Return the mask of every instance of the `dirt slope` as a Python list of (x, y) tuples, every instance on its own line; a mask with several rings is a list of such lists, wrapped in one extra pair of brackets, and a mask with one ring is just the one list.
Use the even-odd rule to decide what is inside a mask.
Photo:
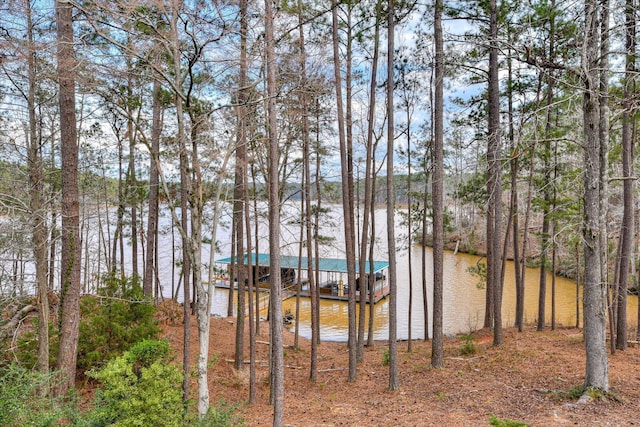
[[(618, 352), (610, 358), (610, 381), (613, 398), (580, 403), (566, 395), (571, 389), (583, 384), (585, 365), (581, 330), (564, 328), (554, 331), (536, 332), (532, 328), (520, 333), (512, 329), (505, 329), (504, 346), (492, 347), (491, 331), (484, 330), (473, 334), (474, 354), (460, 355), (465, 342), (459, 337), (445, 339), (445, 368), (441, 370), (430, 369), (430, 342), (415, 341), (412, 352), (408, 354), (406, 341), (399, 344), (400, 391), (388, 392), (388, 368), (382, 364), (386, 343), (378, 342), (375, 347), (365, 349), (365, 361), (358, 368), (358, 380), (351, 383), (347, 382), (348, 353), (344, 343), (323, 342), (319, 349), (319, 373), (317, 383), (309, 382), (309, 342), (300, 337), (300, 349), (286, 348), (285, 411), (285, 424), (291, 426), (475, 426), (488, 425), (492, 414), (501, 419), (507, 418), (535, 425), (623, 426), (640, 425), (640, 349), (633, 345), (625, 352)], [(235, 338), (234, 319), (213, 318), (211, 331), (211, 356), (217, 360), (210, 370), (210, 387), (213, 402), (223, 399), (228, 402), (239, 403), (243, 418), (248, 426), (267, 426), (272, 424), (272, 409), (268, 404), (267, 323), (262, 323), (259, 337), (257, 363), (258, 402), (251, 405), (245, 403), (248, 396), (249, 364), (244, 371), (236, 371), (232, 364)], [(182, 339), (182, 325), (165, 325), (164, 334), (179, 353)], [(194, 369), (197, 355), (197, 329), (194, 317), (191, 334)], [(290, 347), (294, 335), (287, 331), (285, 341)]]

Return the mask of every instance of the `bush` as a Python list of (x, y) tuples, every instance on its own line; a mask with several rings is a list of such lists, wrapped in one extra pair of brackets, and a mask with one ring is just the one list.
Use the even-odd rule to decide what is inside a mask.
[(460, 338), (465, 342), (463, 346), (460, 351), (461, 355), (470, 355), (475, 354), (477, 350), (471, 333), (467, 333), (469, 334), (463, 334)]
[(526, 423), (517, 421), (506, 418), (503, 420), (500, 419), (494, 415), (490, 415), (490, 425), (494, 426), (495, 427), (526, 427), (529, 425)]
[(53, 383), (53, 376), (47, 376), (24, 368), (14, 363), (2, 368), (0, 376), (0, 425), (8, 427), (37, 426), (57, 426), (69, 421), (74, 418), (73, 404), (47, 397), (45, 393)]
[(96, 393), (95, 409), (87, 415), (91, 425), (96, 426), (183, 426), (182, 373), (178, 367), (170, 363), (170, 349), (167, 341), (149, 341), (145, 340), (135, 345), (121, 356), (110, 360), (103, 368), (87, 372), (88, 376), (99, 381), (103, 388)]
[(98, 297), (84, 297), (81, 302), (81, 315), (78, 356), (78, 367), (84, 370), (92, 368), (129, 349), (133, 345), (145, 339), (152, 340), (158, 337), (159, 329), (153, 317), (156, 311), (149, 299), (144, 297), (139, 281), (136, 277), (123, 279), (115, 275), (109, 275), (103, 279), (104, 286), (98, 290)]
[[(17, 338), (17, 350), (15, 353), (15, 357), (20, 364), (28, 369), (34, 369), (38, 361), (38, 333), (37, 333), (39, 321), (37, 317), (31, 318), (32, 328)], [(54, 366), (58, 356), (59, 348), (59, 336), (55, 324), (50, 321), (49, 324), (49, 366)]]
[(387, 349), (385, 349), (383, 354), (382, 365), (384, 366), (388, 366), (390, 362), (390, 355), (388, 347)]

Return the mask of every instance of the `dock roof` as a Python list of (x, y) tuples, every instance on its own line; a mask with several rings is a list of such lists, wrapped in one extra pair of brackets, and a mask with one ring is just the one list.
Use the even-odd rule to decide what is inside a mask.
[[(346, 259), (332, 258), (318, 258), (318, 271), (347, 273), (347, 263)], [(308, 264), (308, 258), (295, 256), (281, 255), (280, 258), (281, 264), (281, 268), (298, 268), (299, 263), (305, 270)], [(260, 253), (251, 253), (252, 265), (266, 266), (270, 266), (270, 254)], [(387, 261), (373, 261), (373, 272), (376, 273), (388, 268), (390, 263)], [(217, 263), (231, 264), (232, 260), (231, 256), (214, 261)], [(369, 262), (365, 261), (365, 273), (370, 271)], [(244, 264), (248, 264), (248, 253), (244, 258)], [(356, 273), (359, 273), (359, 263), (356, 263)], [(315, 259), (312, 260), (315, 264)]]

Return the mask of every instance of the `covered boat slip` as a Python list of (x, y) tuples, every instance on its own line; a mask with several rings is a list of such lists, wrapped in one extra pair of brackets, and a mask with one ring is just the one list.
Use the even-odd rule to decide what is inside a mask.
[[(320, 298), (348, 301), (349, 284), (347, 280), (347, 260), (337, 258), (315, 258), (311, 260), (313, 268), (318, 270), (320, 278), (319, 290)], [(285, 298), (293, 296), (297, 291), (300, 281), (300, 296), (310, 296), (309, 280), (306, 276), (308, 271), (309, 259), (306, 257), (290, 256), (280, 256), (282, 286), (288, 291), (282, 295)], [(249, 254), (245, 255), (240, 265), (248, 266), (251, 262), (254, 277), (259, 288), (268, 289), (270, 284), (270, 254), (258, 253), (250, 253), (251, 261), (249, 261)], [(389, 265), (388, 261), (373, 261), (373, 301), (377, 302), (389, 294), (389, 288), (385, 272)], [(232, 276), (231, 271), (232, 257), (217, 259), (215, 263), (226, 265), (223, 269), (229, 273), (223, 280), (218, 280), (216, 286), (228, 288), (232, 282), (227, 278)], [(360, 278), (356, 277), (356, 299), (359, 300), (361, 293)], [(368, 278), (372, 268), (367, 260), (365, 267), (366, 277)], [(367, 302), (370, 301), (369, 292), (363, 292)], [(356, 276), (359, 276), (359, 266), (356, 262)], [(301, 278), (297, 276), (299, 270)]]

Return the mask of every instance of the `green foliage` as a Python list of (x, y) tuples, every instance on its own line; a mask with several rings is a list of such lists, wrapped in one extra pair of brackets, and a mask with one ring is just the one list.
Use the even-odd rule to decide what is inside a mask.
[(471, 266), (467, 268), (467, 272), (478, 278), (478, 281), (476, 285), (478, 289), (483, 289), (486, 287), (487, 273), (487, 264), (478, 260), (475, 266)]
[(490, 422), (489, 420), (490, 425), (497, 427), (527, 427), (528, 425), (527, 423), (516, 421), (506, 418), (503, 420), (499, 419), (499, 418), (492, 414), (490, 417)]
[(238, 410), (238, 405), (231, 405), (223, 401), (220, 401), (217, 406), (211, 405), (207, 413), (202, 419), (190, 424), (195, 427), (244, 427), (246, 422), (237, 414)]
[(145, 339), (154, 339), (158, 337), (159, 329), (154, 318), (156, 308), (143, 296), (142, 289), (137, 278), (122, 279), (114, 275), (110, 275), (103, 279), (104, 286), (98, 290), (98, 297), (84, 297), (81, 303), (82, 318), (80, 328), (78, 366), (85, 370), (97, 365), (128, 349), (133, 345)]
[(477, 350), (471, 333), (467, 333), (469, 334), (464, 334), (460, 337), (464, 342), (464, 344), (460, 351), (461, 355), (470, 355), (475, 354)]
[(104, 387), (96, 393), (96, 405), (88, 418), (92, 426), (183, 426), (182, 375), (179, 367), (170, 363), (170, 347), (166, 341), (149, 341), (145, 340), (135, 345), (121, 356), (111, 360), (102, 368), (89, 371), (86, 375), (99, 381)]
[(390, 356), (389, 349), (385, 349), (383, 355), (383, 357), (382, 362), (383, 366), (388, 366), (390, 361)]
[(578, 399), (585, 395), (595, 400), (605, 400), (610, 399), (616, 401), (619, 399), (612, 393), (598, 388), (581, 385), (582, 386), (577, 386), (570, 389), (567, 394), (570, 399)]
[(572, 399), (577, 399), (581, 397), (584, 393), (586, 391), (586, 387), (583, 385), (579, 386), (576, 386), (572, 388), (568, 391), (568, 397)]
[(488, 198), (486, 188), (486, 184), (487, 176), (485, 171), (484, 173), (472, 175), (466, 180), (460, 184), (459, 184), (454, 193), (454, 197), (460, 200), (465, 204), (475, 204), (483, 213), (486, 208), (485, 204)]
[[(38, 345), (38, 338), (37, 334), (39, 319), (33, 316), (32, 321), (33, 326), (32, 329), (27, 331), (17, 339), (18, 345), (15, 354), (17, 359), (21, 365), (31, 369), (35, 367), (37, 363)], [(49, 322), (49, 365), (53, 366), (57, 358), (59, 350), (59, 337), (56, 329), (56, 325), (52, 322)]]
[(74, 413), (72, 403), (65, 403), (46, 396), (43, 390), (48, 390), (52, 382), (52, 378), (24, 368), (15, 363), (4, 367), (0, 371), (0, 425), (8, 427), (37, 426), (55, 426), (63, 424), (63, 421), (73, 418)]

